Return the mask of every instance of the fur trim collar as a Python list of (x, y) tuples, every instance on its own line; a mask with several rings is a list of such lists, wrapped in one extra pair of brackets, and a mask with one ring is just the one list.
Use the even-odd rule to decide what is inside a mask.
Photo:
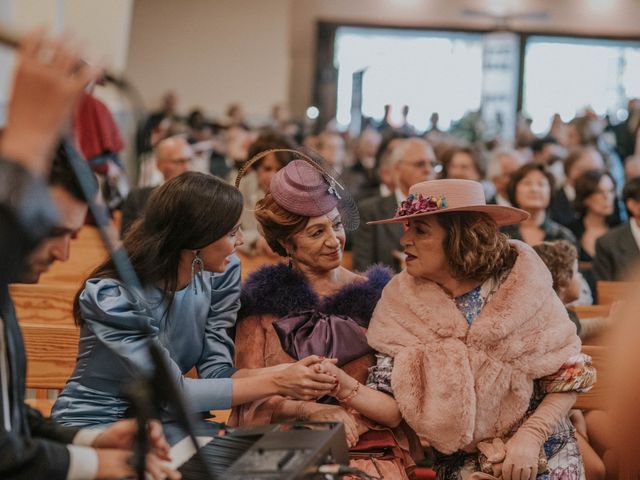
[(389, 268), (379, 265), (372, 266), (364, 274), (368, 280), (348, 284), (330, 297), (320, 298), (313, 290), (304, 276), (299, 272), (290, 270), (286, 264), (266, 265), (250, 275), (242, 287), (241, 300), (241, 307), (238, 317), (239, 321), (249, 316), (268, 314), (280, 317), (296, 312), (315, 309), (322, 312), (350, 317), (363, 327), (367, 327), (375, 306), (379, 299), (383, 289), (391, 278), (392, 273)]

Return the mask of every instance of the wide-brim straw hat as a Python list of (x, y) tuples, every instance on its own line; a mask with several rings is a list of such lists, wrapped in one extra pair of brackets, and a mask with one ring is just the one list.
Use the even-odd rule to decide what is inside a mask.
[(405, 222), (413, 218), (450, 212), (475, 212), (487, 214), (499, 226), (519, 223), (529, 217), (528, 213), (518, 208), (496, 205), (487, 205), (482, 184), (476, 181), (455, 179), (445, 179), (421, 182), (414, 185), (410, 188), (407, 200), (403, 201), (397, 209), (394, 217), (386, 219), (371, 221), (367, 224), (381, 224)]

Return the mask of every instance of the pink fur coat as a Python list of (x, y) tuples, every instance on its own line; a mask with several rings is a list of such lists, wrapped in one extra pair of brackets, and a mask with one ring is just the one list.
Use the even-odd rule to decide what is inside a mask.
[(581, 346), (574, 324), (570, 321), (564, 306), (553, 290), (550, 273), (532, 248), (522, 242), (512, 241), (519, 253), (515, 265), (470, 326), (451, 298), (435, 283), (415, 278), (404, 271), (392, 279), (386, 287), (372, 317), (367, 335), (369, 344), (376, 350), (393, 357), (392, 387), (402, 415), (409, 425), (442, 453), (452, 453), (460, 449), (473, 450), (478, 441), (507, 434), (525, 415), (532, 397), (534, 380), (554, 373), (570, 358), (579, 353)]

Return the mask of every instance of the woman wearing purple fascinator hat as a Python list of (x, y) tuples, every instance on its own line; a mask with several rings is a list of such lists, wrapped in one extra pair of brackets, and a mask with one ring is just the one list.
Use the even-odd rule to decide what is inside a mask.
[[(230, 421), (237, 425), (253, 425), (295, 420), (318, 421), (338, 421), (344, 423), (348, 443), (352, 453), (352, 465), (372, 475), (397, 479), (408, 478), (406, 469), (414, 465), (409, 450), (410, 438), (402, 427), (400, 414), (392, 396), (365, 387), (369, 367), (373, 364), (373, 351), (367, 344), (365, 332), (382, 290), (391, 277), (391, 271), (377, 265), (362, 273), (353, 273), (342, 266), (345, 231), (357, 228), (359, 220), (355, 204), (339, 178), (329, 170), (317, 155), (295, 152), (296, 158), (275, 174), (271, 181), (269, 192), (256, 206), (255, 214), (262, 234), (273, 250), (289, 261), (264, 267), (251, 274), (243, 286), (236, 333), (236, 364), (241, 368), (261, 368), (302, 359), (313, 354), (333, 359), (323, 362), (321, 368), (337, 378), (339, 386), (328, 396), (319, 395), (318, 401), (296, 401), (278, 395), (233, 409)], [(372, 448), (389, 452), (383, 459), (373, 459)], [(246, 169), (259, 155), (248, 161), (239, 174), (237, 185)]]

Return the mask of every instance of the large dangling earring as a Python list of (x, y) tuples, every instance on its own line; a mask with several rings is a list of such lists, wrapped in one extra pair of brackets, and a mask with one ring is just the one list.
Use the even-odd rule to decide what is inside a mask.
[(192, 285), (194, 289), (196, 296), (198, 293), (198, 289), (197, 285), (196, 276), (199, 276), (201, 281), (203, 278), (204, 264), (202, 260), (199, 256), (200, 251), (198, 250), (194, 252), (194, 256), (191, 267), (191, 277)]

